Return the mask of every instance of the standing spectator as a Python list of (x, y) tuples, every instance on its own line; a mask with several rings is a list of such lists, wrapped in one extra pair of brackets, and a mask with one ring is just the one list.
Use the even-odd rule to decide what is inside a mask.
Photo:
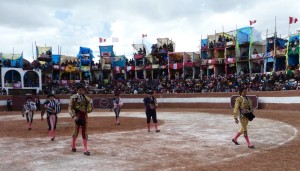
[(92, 108), (91, 107), (90, 98), (85, 95), (85, 91), (86, 91), (85, 87), (82, 83), (77, 86), (77, 94), (71, 96), (69, 104), (68, 111), (70, 115), (74, 120), (74, 128), (72, 138), (72, 151), (76, 153), (76, 146), (75, 148), (76, 140), (76, 139), (78, 135), (80, 127), (81, 127), (82, 131), (82, 136), (84, 148), (84, 155), (90, 155), (90, 153), (87, 148), (87, 142), (88, 138), (87, 131), (88, 120), (88, 116), (87, 114), (91, 112)]
[(7, 100), (7, 111), (12, 111), (12, 106), (13, 102), (9, 97)]
[(7, 93), (7, 92), (5, 88), (3, 88), (2, 91), (2, 95), (6, 95)]
[(150, 132), (150, 122), (152, 117), (152, 119), (154, 124), (155, 130), (156, 132), (160, 132), (159, 128), (158, 130), (157, 122), (157, 118), (156, 109), (158, 105), (156, 100), (154, 96), (153, 97), (154, 92), (151, 90), (149, 90), (148, 93), (147, 97), (145, 97), (143, 101), (146, 108), (146, 112), (145, 110), (146, 115), (146, 119), (148, 132)]
[(115, 96), (113, 99), (113, 103), (115, 115), (115, 125), (120, 125), (119, 115), (120, 113), (121, 107), (123, 106), (123, 102), (121, 98), (119, 97), (119, 93), (117, 92), (116, 91)]
[[(240, 96), (236, 98), (234, 108), (234, 116), (235, 122), (237, 125), (240, 121), (241, 125), (240, 129), (232, 140), (232, 141), (235, 145), (239, 145), (239, 143), (237, 141), (238, 137), (242, 134), (244, 134), (245, 139), (248, 145), (248, 148), (252, 148), (251, 149), (255, 148), (254, 145), (252, 145), (248, 137), (247, 128), (249, 120), (246, 116), (245, 118), (245, 113), (253, 112), (252, 104), (251, 99), (250, 99), (246, 96), (247, 94), (247, 90), (243, 88), (240, 88), (239, 91)], [(239, 115), (239, 121), (238, 118), (238, 113)]]

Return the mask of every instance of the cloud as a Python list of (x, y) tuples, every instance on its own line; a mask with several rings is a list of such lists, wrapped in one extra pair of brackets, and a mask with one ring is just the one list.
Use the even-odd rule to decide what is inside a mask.
[[(63, 1), (55, 0), (48, 1), (32, 0), (27, 1), (12, 0), (1, 2), (0, 21), (1, 22), (0, 31), (1, 35), (0, 44), (0, 51), (8, 53), (14, 51), (19, 52), (24, 52), (24, 57), (32, 60), (35, 50), (32, 50), (32, 44), (52, 46), (55, 54), (58, 46), (62, 46), (62, 54), (72, 56), (77, 56), (80, 46), (88, 47), (92, 48), (96, 57), (99, 53), (99, 37), (107, 38), (108, 42), (105, 44), (112, 44), (111, 37), (119, 37), (119, 42), (114, 44), (114, 49), (116, 54), (125, 55), (131, 58), (133, 53), (132, 43), (141, 43), (143, 33), (149, 35), (145, 39), (149, 44), (156, 43), (156, 39), (168, 37), (176, 43), (176, 51), (199, 51), (199, 45), (200, 39), (215, 32), (230, 31), (240, 27), (249, 26), (249, 20), (257, 19), (257, 23), (253, 26), (265, 35), (267, 28), (269, 33), (274, 33), (275, 29), (275, 15), (277, 20), (277, 31), (279, 35), (286, 36), (288, 31), (288, 17), (291, 16), (300, 18), (300, 12), (297, 8), (300, 6), (300, 2), (289, 0), (281, 0), (273, 1), (269, 0), (261, 1), (256, 0), (248, 1), (242, 1), (230, 0), (224, 1), (218, 0), (214, 1), (208, 0), (163, 0), (165, 1), (155, 0), (150, 1), (142, 0), (87, 0), (83, 1), (75, 0), (67, 0)], [(295, 32), (299, 27), (299, 23), (291, 25), (291, 32)]]

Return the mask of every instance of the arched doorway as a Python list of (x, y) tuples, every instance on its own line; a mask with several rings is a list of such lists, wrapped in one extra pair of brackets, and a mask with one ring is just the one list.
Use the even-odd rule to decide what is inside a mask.
[(5, 87), (12, 87), (15, 85), (13, 84), (20, 83), (21, 83), (21, 76), (19, 72), (15, 70), (10, 70), (6, 72), (4, 77)]
[(33, 71), (29, 71), (25, 73), (24, 76), (23, 81), (24, 79), (24, 87), (39, 87), (39, 77), (37, 73)]

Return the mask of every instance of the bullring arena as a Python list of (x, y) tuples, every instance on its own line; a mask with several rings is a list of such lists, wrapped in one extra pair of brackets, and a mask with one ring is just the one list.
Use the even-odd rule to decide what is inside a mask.
[[(39, 111), (35, 114), (32, 131), (27, 130), (26, 123), (17, 106), (26, 97), (12, 97), (16, 111), (5, 112), (6, 97), (1, 97), (1, 111), (0, 115), (1, 133), (0, 144), (1, 148), (0, 159), (0, 170), (76, 170), (80, 171), (85, 170), (299, 170), (300, 162), (300, 140), (299, 136), (300, 120), (300, 114), (298, 110), (300, 106), (300, 92), (295, 91), (287, 92), (249, 92), (248, 95), (256, 95), (258, 99), (258, 108), (255, 112), (256, 118), (249, 124), (249, 133), (250, 141), (255, 145), (255, 149), (248, 149), (243, 137), (238, 138), (241, 145), (237, 146), (230, 141), (240, 126), (234, 123), (230, 105), (230, 96), (237, 93), (178, 94), (162, 95), (156, 95), (159, 103), (158, 115), (160, 133), (154, 131), (146, 132), (145, 115), (142, 102), (143, 95), (121, 95), (124, 101), (124, 106), (121, 112), (121, 125), (117, 126), (114, 123), (114, 113), (107, 109), (95, 108), (89, 116), (89, 138), (88, 145), (91, 156), (83, 156), (83, 148), (80, 136), (77, 140), (77, 152), (71, 152), (71, 135), (73, 127), (71, 119), (67, 113), (66, 107), (69, 95), (60, 96), (64, 108), (59, 117), (55, 141), (49, 141), (46, 119), (41, 120)], [(99, 96), (93, 95), (94, 99), (98, 98), (100, 102), (108, 96), (103, 95)], [(42, 102), (46, 96), (40, 96)]]

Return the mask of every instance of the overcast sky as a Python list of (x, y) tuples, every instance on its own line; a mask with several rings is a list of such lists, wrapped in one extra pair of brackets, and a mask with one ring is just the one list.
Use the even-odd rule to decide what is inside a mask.
[[(171, 38), (176, 44), (176, 52), (195, 52), (199, 50), (201, 36), (205, 37), (216, 32), (222, 32), (223, 28), (225, 32), (233, 30), (237, 27), (239, 28), (249, 26), (249, 20), (258, 20), (253, 26), (265, 36), (267, 28), (270, 33), (274, 33), (275, 27), (275, 15), (277, 19), (277, 29), (278, 35), (286, 36), (288, 34), (289, 16), (296, 17), (300, 20), (300, 0), (294, 0), (198, 0), (83, 0), (2, 0), (0, 14), (0, 52), (7, 53), (19, 53), (23, 52), (26, 59), (32, 61), (33, 58), (32, 45), (35, 41), (38, 46), (53, 46), (53, 54), (57, 54), (58, 50), (58, 45), (62, 47), (61, 51), (62, 55), (77, 56), (80, 46), (92, 48), (95, 56), (99, 55), (99, 37), (107, 38), (107, 42), (101, 45), (107, 45), (112, 44), (112, 37), (120, 38), (118, 43), (113, 43), (116, 54), (121, 55), (125, 54), (127, 57), (131, 58), (134, 51), (131, 45), (133, 43), (141, 43), (143, 33), (149, 35), (143, 40), (149, 44), (155, 44), (157, 38)], [(292, 34), (300, 29), (300, 22), (291, 25), (290, 29)]]

